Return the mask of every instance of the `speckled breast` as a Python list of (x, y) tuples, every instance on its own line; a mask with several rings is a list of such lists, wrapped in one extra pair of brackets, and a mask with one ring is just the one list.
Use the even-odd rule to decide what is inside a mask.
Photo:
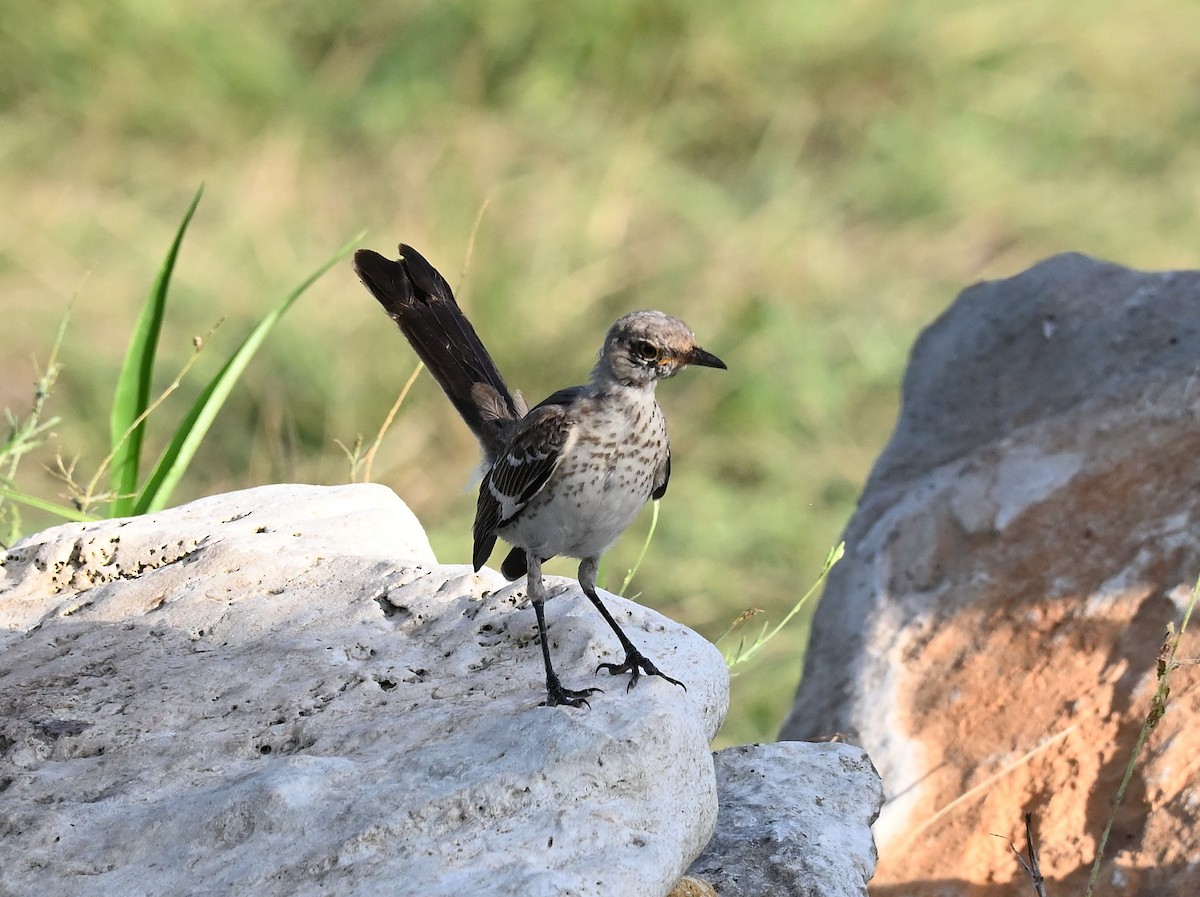
[(562, 555), (576, 558), (595, 557), (606, 551), (635, 518), (654, 490), (655, 478), (665, 462), (669, 449), (664, 416), (651, 395), (648, 402), (599, 404), (580, 418), (570, 447), (546, 488), (527, 505), (516, 521), (500, 531), (501, 537), (542, 557)]

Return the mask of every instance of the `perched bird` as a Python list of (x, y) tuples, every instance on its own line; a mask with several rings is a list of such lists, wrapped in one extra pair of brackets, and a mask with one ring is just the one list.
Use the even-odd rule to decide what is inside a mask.
[(698, 346), (690, 329), (680, 320), (659, 311), (637, 311), (618, 319), (608, 331), (588, 384), (559, 390), (530, 410), (521, 396), (510, 391), (442, 275), (411, 247), (400, 244), (398, 261), (365, 249), (354, 253), (357, 275), (399, 327), (479, 441), (487, 469), (480, 486), (474, 528), (473, 566), (478, 571), (487, 561), (498, 537), (514, 546), (500, 568), (510, 581), (527, 574), (528, 593), (535, 611), (545, 669), (548, 705), (582, 706), (598, 688), (565, 689), (552, 667), (543, 605), (547, 598), (541, 564), (558, 555), (579, 559), (579, 582), (584, 592), (616, 634), (625, 652), (624, 662), (599, 665), (611, 674), (630, 673), (629, 690), (643, 673), (684, 685), (663, 673), (633, 645), (596, 593), (597, 564), (649, 499), (664, 496), (672, 468), (665, 419), (655, 397), (656, 384), (690, 365), (726, 369), (722, 360)]

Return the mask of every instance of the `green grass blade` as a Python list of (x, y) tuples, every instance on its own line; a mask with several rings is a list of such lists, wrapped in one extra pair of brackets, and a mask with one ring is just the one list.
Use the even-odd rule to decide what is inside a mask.
[(145, 431), (145, 419), (139, 421), (150, 401), (154, 364), (163, 322), (169, 285), (182, 241), (203, 193), (203, 185), (197, 191), (180, 225), (155, 282), (140, 313), (126, 353), (115, 391), (110, 417), (110, 446), (112, 450), (111, 482), (115, 498), (110, 512), (113, 517), (128, 515), (132, 509), (137, 488), (141, 453)]
[(365, 231), (357, 235), (288, 295), (285, 300), (260, 322), (202, 392), (178, 427), (171, 442), (164, 451), (133, 504), (131, 514), (151, 513), (165, 507), (175, 487), (190, 463), (218, 413), (243, 372), (272, 329), (295, 302), (309, 287), (352, 251), (365, 235)]
[(96, 520), (94, 516), (65, 505), (54, 503), (0, 484), (0, 495), (9, 500), (53, 514), (73, 522), (90, 522)]

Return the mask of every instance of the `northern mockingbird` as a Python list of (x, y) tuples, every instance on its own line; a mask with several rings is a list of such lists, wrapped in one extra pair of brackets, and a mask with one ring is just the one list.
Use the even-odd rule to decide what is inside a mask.
[(357, 275), (396, 323), (478, 439), (488, 468), (480, 486), (474, 529), (473, 565), (477, 571), (487, 562), (498, 536), (513, 546), (500, 570), (510, 581), (527, 574), (528, 593), (535, 611), (546, 675), (547, 705), (583, 706), (597, 688), (565, 689), (552, 667), (543, 605), (547, 598), (541, 564), (558, 555), (579, 559), (579, 584), (617, 636), (625, 652), (624, 662), (599, 664), (612, 675), (630, 673), (629, 690), (644, 672), (683, 687), (682, 683), (661, 672), (625, 635), (596, 593), (598, 560), (629, 525), (649, 498), (660, 499), (666, 490), (672, 464), (664, 416), (655, 398), (655, 385), (691, 364), (726, 369), (723, 361), (698, 346), (684, 322), (658, 311), (639, 311), (621, 317), (609, 330), (588, 384), (559, 390), (532, 409), (510, 391), (443, 277), (417, 252), (403, 243), (395, 262), (369, 249), (354, 253)]

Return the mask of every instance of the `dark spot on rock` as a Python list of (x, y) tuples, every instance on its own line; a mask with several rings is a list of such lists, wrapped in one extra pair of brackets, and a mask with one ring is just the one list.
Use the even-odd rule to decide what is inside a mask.
[(47, 736), (55, 739), (79, 735), (87, 729), (92, 727), (93, 723), (81, 720), (69, 719), (65, 720), (55, 719), (48, 719), (38, 722), (38, 728)]
[(386, 594), (378, 596), (374, 599), (379, 606), (385, 618), (390, 619), (397, 617), (407, 617), (411, 613), (408, 608), (402, 605), (396, 605), (391, 602)]

